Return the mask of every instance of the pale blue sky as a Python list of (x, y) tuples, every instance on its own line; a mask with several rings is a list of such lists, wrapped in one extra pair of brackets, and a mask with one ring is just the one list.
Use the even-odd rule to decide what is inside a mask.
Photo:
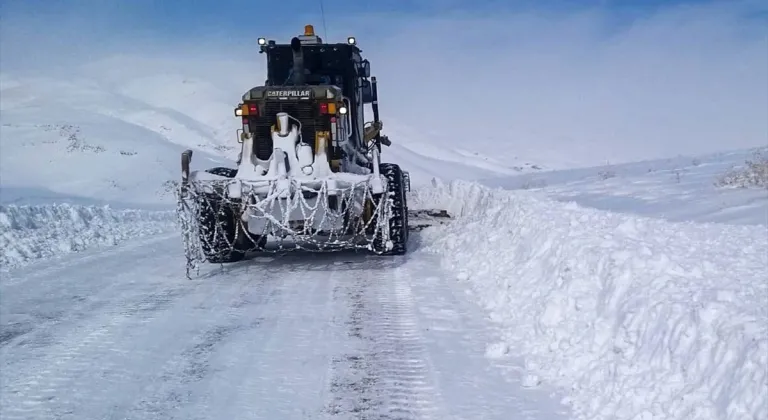
[[(444, 34), (423, 33), (444, 48), (459, 48), (461, 38), (488, 45), (496, 38), (518, 43), (536, 38), (552, 43), (567, 44), (575, 38), (589, 37), (592, 42), (602, 42), (631, 31), (636, 27), (662, 23), (668, 27), (679, 21), (681, 27), (704, 18), (712, 23), (712, 35), (726, 28), (735, 35), (753, 40), (764, 38), (768, 32), (768, 3), (761, 0), (397, 0), (390, 1), (324, 0), (325, 22), (321, 14), (320, 0), (61, 0), (0, 0), (0, 42), (1, 66), (6, 69), (32, 62), (37, 65), (56, 56), (58, 62), (71, 61), (76, 55), (91, 59), (100, 54), (158, 51), (184, 47), (231, 54), (244, 46), (252, 48), (257, 37), (263, 36), (286, 42), (308, 23), (314, 24), (317, 32), (328, 41), (342, 42), (349, 35), (355, 35), (362, 46), (379, 50), (383, 48), (406, 48), (392, 43), (404, 33), (417, 34), (421, 25), (436, 30), (436, 23)], [(709, 38), (708, 28), (699, 28), (697, 37)], [(666, 33), (672, 43), (678, 33)]]
[[(161, 0), (0, 0), (0, 12), (6, 22), (23, 21), (42, 22), (54, 25), (58, 22), (87, 21), (87, 25), (79, 24), (78, 30), (91, 33), (95, 36), (128, 37), (132, 34), (151, 34), (164, 37), (169, 40), (203, 36), (207, 31), (223, 38), (257, 32), (279, 32), (288, 26), (303, 22), (314, 23), (319, 30), (323, 30), (320, 0), (193, 0), (183, 1)], [(434, 16), (503, 15), (508, 13), (571, 14), (588, 11), (602, 13), (606, 24), (621, 27), (665, 10), (682, 6), (715, 4), (732, 5), (738, 3), (744, 4), (745, 17), (766, 17), (766, 6), (760, 6), (761, 1), (659, 0), (418, 0), (374, 1), (349, 0), (322, 0), (327, 28), (330, 33), (342, 32), (358, 15), (379, 16), (389, 19), (409, 19)], [(373, 19), (362, 26), (373, 27), (378, 23)]]

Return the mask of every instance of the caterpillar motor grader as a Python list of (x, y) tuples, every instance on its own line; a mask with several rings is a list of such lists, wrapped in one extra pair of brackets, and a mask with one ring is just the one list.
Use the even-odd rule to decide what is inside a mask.
[[(376, 78), (371, 76), (369, 60), (363, 59), (355, 38), (350, 36), (344, 43), (325, 43), (308, 24), (303, 35), (293, 37), (287, 45), (259, 37), (260, 53), (266, 54), (267, 76), (265, 84), (248, 90), (234, 109), (234, 116), (242, 121), (242, 128), (237, 130), (237, 139), (241, 146), (236, 168), (218, 168), (190, 171), (191, 149), (182, 153), (181, 208), (189, 217), (182, 218), (188, 259), (197, 256), (210, 262), (230, 262), (240, 260), (250, 250), (266, 250), (272, 241), (279, 241), (281, 250), (288, 243), (298, 248), (320, 250), (354, 247), (363, 248), (380, 255), (397, 255), (406, 253), (409, 233), (406, 191), (410, 189), (409, 175), (398, 164), (381, 162), (382, 147), (392, 143), (381, 131)], [(372, 110), (372, 121), (365, 122), (364, 108), (368, 104)]]

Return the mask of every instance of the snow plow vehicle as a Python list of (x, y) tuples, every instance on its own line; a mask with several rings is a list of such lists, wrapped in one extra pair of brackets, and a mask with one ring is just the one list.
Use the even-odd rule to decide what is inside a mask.
[[(182, 153), (182, 175), (179, 200), (187, 259), (218, 263), (242, 260), (247, 252), (267, 250), (269, 240), (276, 240), (279, 250), (290, 247), (316, 251), (350, 248), (362, 248), (379, 255), (400, 255), (406, 253), (409, 234), (406, 192), (410, 189), (409, 175), (398, 164), (381, 162), (382, 147), (392, 144), (381, 132), (383, 126), (379, 116), (377, 82), (371, 75), (369, 60), (363, 59), (354, 37), (349, 37), (345, 43), (324, 43), (309, 24), (302, 35), (293, 37), (288, 45), (259, 37), (260, 53), (266, 53), (267, 77), (265, 84), (247, 90), (233, 114), (242, 121), (242, 128), (237, 130), (237, 140), (241, 146), (236, 168), (214, 168), (190, 172), (192, 150)], [(372, 107), (372, 121), (365, 123), (364, 105)]]

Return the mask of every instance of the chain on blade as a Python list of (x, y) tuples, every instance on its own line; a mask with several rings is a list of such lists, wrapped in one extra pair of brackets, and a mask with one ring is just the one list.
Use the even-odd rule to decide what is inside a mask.
[[(313, 252), (330, 252), (342, 249), (363, 249), (370, 250), (375, 237), (386, 242), (389, 238), (389, 220), (391, 203), (386, 194), (373, 195), (368, 182), (361, 182), (342, 189), (335, 188), (337, 207), (333, 210), (329, 204), (331, 195), (325, 181), (317, 191), (293, 181), (290, 190), (297, 192), (281, 199), (282, 190), (273, 182), (265, 198), (261, 198), (250, 190), (248, 185), (232, 180), (207, 180), (203, 182), (190, 181), (183, 189), (176, 189), (177, 205), (177, 216), (182, 235), (187, 277), (192, 269), (199, 269), (199, 263), (205, 261), (204, 247), (209, 249), (216, 248), (221, 252), (228, 253), (235, 249), (235, 243), (229, 239), (226, 230), (226, 223), (234, 223), (235, 239), (242, 234), (250, 245), (244, 250), (265, 253), (279, 253), (296, 250), (307, 250)], [(269, 230), (258, 232), (249, 232), (247, 221), (238, 216), (250, 210), (256, 210), (250, 217), (267, 221), (266, 226)], [(362, 211), (355, 211), (354, 206), (361, 206), (370, 202), (370, 218), (366, 221), (355, 216)], [(230, 198), (226, 192), (231, 184), (240, 184), (240, 198)], [(321, 226), (326, 222), (335, 227), (319, 235), (313, 229), (317, 221)], [(270, 241), (269, 247), (259, 247), (260, 238), (266, 235)], [(298, 212), (303, 222), (290, 222), (289, 216)], [(344, 208), (353, 205), (352, 209)], [(218, 245), (212, 241), (220, 241)], [(285, 246), (289, 240), (291, 245)]]

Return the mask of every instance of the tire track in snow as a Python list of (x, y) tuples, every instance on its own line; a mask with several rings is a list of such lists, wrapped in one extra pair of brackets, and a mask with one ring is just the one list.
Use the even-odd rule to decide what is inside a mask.
[(349, 336), (357, 342), (354, 350), (334, 360), (333, 400), (327, 404), (326, 412), (333, 418), (377, 419), (446, 419), (444, 405), (432, 369), (430, 358), (418, 328), (409, 287), (401, 278), (404, 274), (399, 265), (404, 264), (407, 259), (397, 259), (389, 261), (369, 259), (361, 268), (362, 279), (352, 282), (339, 294), (347, 299), (349, 307), (349, 319), (347, 326)]
[[(9, 311), (20, 313), (32, 309), (40, 297), (33, 293), (36, 289), (56, 315), (14, 343), (3, 347), (2, 354), (4, 360), (2, 389), (0, 397), (4, 419), (65, 418), (84, 405), (101, 403), (109, 404), (107, 389), (122, 388), (124, 384), (136, 380), (135, 364), (131, 364), (144, 350), (131, 345), (132, 341), (138, 339), (137, 324), (148, 322), (158, 316), (152, 311), (142, 313), (145, 318), (137, 317), (149, 291), (155, 286), (151, 283), (134, 283), (135, 291), (122, 296), (118, 292), (136, 271), (137, 267), (122, 260), (127, 256), (134, 256), (129, 253), (121, 257), (108, 260), (110, 269), (119, 268), (119, 274), (110, 277), (103, 267), (89, 267), (82, 272), (83, 278), (69, 275), (66, 266), (38, 278), (36, 283), (26, 283), (25, 292), (15, 295)], [(49, 297), (56, 285), (63, 290), (69, 289), (73, 281), (77, 287), (91, 292), (90, 300), (67, 300), (67, 293), (53, 298)], [(182, 295), (181, 286), (170, 280), (168, 286), (176, 298)], [(139, 252), (139, 256), (151, 255), (156, 247), (151, 246)], [(164, 309), (162, 305), (155, 305), (153, 309), (157, 311)]]
[[(229, 340), (236, 340), (238, 336), (260, 328), (264, 320), (262, 307), (279, 297), (271, 276), (250, 273), (248, 267), (234, 266), (235, 271), (247, 274), (227, 278), (226, 284), (219, 285), (226, 293), (210, 295), (188, 311), (186, 315), (197, 320), (198, 326), (196, 334), (185, 341), (183, 349), (177, 352), (157, 369), (148, 383), (140, 392), (125, 416), (132, 419), (155, 418), (173, 419), (216, 418), (215, 413), (211, 417), (202, 415), (210, 405), (210, 399), (208, 383), (218, 372), (212, 361)], [(201, 282), (215, 284), (218, 278), (206, 276)], [(233, 362), (238, 362), (237, 355), (232, 354)], [(212, 274), (221, 272), (214, 270)]]
[(327, 387), (331, 394), (325, 398), (330, 400), (323, 409), (324, 413), (328, 414), (333, 418), (344, 415), (354, 415), (361, 419), (368, 419), (371, 410), (381, 405), (381, 401), (377, 400), (373, 388), (377, 380), (375, 369), (371, 363), (372, 359), (363, 344), (370, 339), (367, 335), (363, 335), (363, 318), (370, 315), (369, 311), (363, 300), (363, 295), (368, 282), (364, 279), (351, 282), (339, 284), (334, 288), (332, 298), (340, 307), (342, 311), (333, 321), (336, 326), (345, 330), (344, 338), (347, 342), (347, 351), (333, 358), (330, 365), (329, 379)]
[[(166, 236), (142, 241), (128, 242), (124, 247), (85, 251), (79, 260), (76, 255), (69, 255), (49, 261), (44, 261), (4, 274), (0, 286), (0, 353), (8, 363), (17, 363), (16, 356), (26, 357), (28, 353), (50, 345), (68, 331), (79, 328), (82, 322), (103, 311), (117, 299), (144, 298), (146, 283), (133, 281), (129, 276), (136, 272), (136, 266), (125, 263), (124, 258), (140, 248), (158, 249), (158, 243), (168, 240)], [(142, 262), (150, 267), (161, 264), (166, 258), (159, 252), (145, 256)], [(104, 271), (105, 266), (114, 267), (114, 272)], [(86, 264), (100, 258), (99, 264)], [(24, 347), (25, 351), (21, 352), (16, 346)], [(154, 274), (154, 270), (150, 270), (145, 274)]]
[[(330, 319), (334, 310), (334, 303), (330, 297), (336, 275), (328, 263), (328, 256), (299, 255), (279, 256), (267, 264), (253, 260), (249, 262), (256, 272), (262, 271), (268, 280), (271, 297), (255, 308), (240, 313), (241, 322), (253, 316), (256, 309), (260, 322), (258, 329), (240, 331), (219, 346), (209, 359), (212, 375), (198, 392), (204, 396), (204, 400), (195, 400), (189, 407), (178, 412), (179, 418), (189, 419), (204, 418), (271, 419), (310, 419), (315, 418), (321, 406), (330, 357), (333, 351), (334, 341)], [(227, 279), (243, 277), (237, 270), (231, 270)]]
[(381, 362), (384, 382), (391, 388), (389, 416), (383, 418), (402, 419), (444, 419), (448, 417), (433, 367), (431, 358), (418, 325), (411, 289), (405, 281), (403, 269), (395, 268), (392, 277), (386, 278), (391, 282), (378, 297), (382, 311), (375, 324), (378, 330), (384, 334), (377, 346), (381, 349)]

